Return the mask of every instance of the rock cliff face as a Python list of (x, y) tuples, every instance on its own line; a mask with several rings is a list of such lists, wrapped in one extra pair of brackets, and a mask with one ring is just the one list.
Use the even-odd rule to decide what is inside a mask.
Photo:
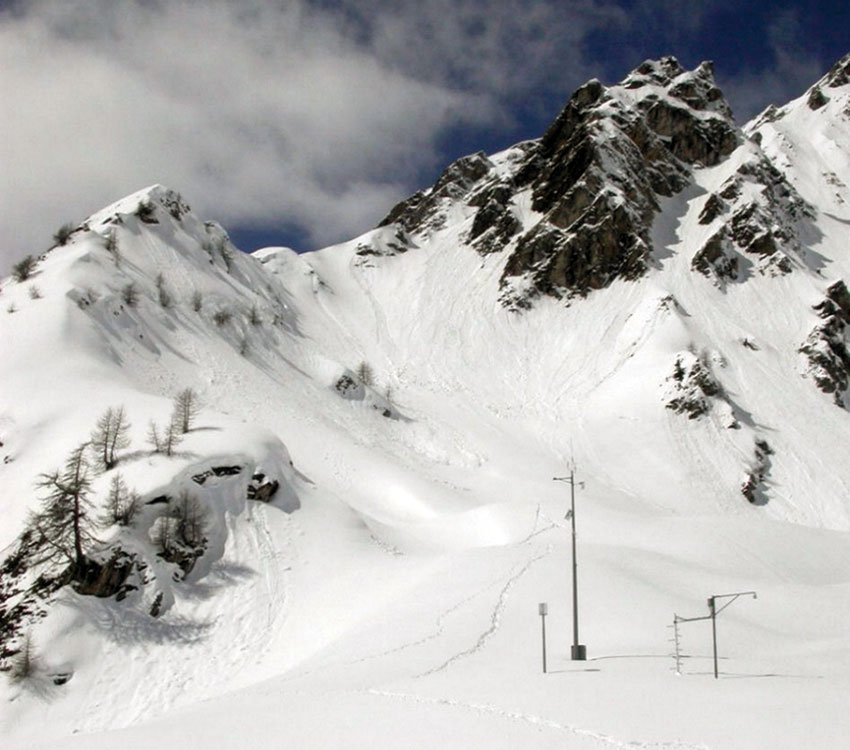
[(826, 299), (814, 306), (824, 322), (814, 328), (799, 350), (807, 359), (807, 374), (811, 376), (822, 391), (833, 396), (835, 404), (843, 408), (848, 406), (848, 391), (850, 387), (850, 329), (850, 294), (844, 282), (840, 280), (828, 287)]
[(726, 282), (746, 280), (750, 268), (764, 274), (779, 275), (791, 272), (795, 261), (804, 262), (797, 227), (801, 220), (813, 217), (813, 210), (762, 153), (752, 150), (734, 174), (723, 182), (719, 189), (708, 196), (699, 217), (700, 224), (712, 226), (716, 229), (692, 259), (692, 269), (714, 279), (721, 288)]
[(422, 191), (395, 207), (382, 224), (399, 224), (410, 236), (436, 231), (445, 226), (450, 208), (462, 203), (472, 215), (464, 240), (482, 254), (504, 252), (507, 256), (501, 283), (503, 304), (513, 308), (529, 307), (533, 299), (542, 294), (563, 297), (583, 296), (618, 279), (636, 279), (646, 271), (652, 249), (649, 235), (660, 197), (671, 197), (690, 184), (693, 167), (715, 165), (737, 147), (743, 138), (732, 122), (731, 111), (714, 82), (711, 64), (705, 62), (693, 71), (685, 71), (673, 57), (644, 62), (619, 85), (608, 88), (594, 79), (577, 90), (541, 140), (522, 143), (492, 159), (480, 152), (451, 164), (432, 188)]
[(510, 292), (510, 280), (528, 273), (532, 279), (531, 293), (586, 295), (590, 290), (606, 286), (617, 278), (634, 279), (645, 272), (651, 250), (649, 231), (658, 206), (657, 196), (672, 197), (689, 183), (690, 169), (695, 165), (714, 165), (737, 146), (738, 138), (728, 106), (714, 83), (710, 64), (705, 63), (693, 72), (685, 72), (673, 57), (656, 62), (645, 62), (618, 86), (607, 89), (595, 80), (578, 90), (545, 135), (517, 179), (519, 185), (530, 184), (533, 208), (544, 218), (521, 237), (505, 268), (503, 282), (508, 291), (504, 299), (511, 305), (526, 301)]

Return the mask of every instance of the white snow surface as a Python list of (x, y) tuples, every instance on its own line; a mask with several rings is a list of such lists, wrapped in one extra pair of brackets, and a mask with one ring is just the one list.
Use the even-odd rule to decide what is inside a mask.
[[(191, 486), (190, 476), (217, 464), (246, 467), (238, 477), (219, 477), (200, 491), (210, 515), (211, 546), (185, 581), (172, 580), (169, 564), (156, 562), (157, 581), (120, 602), (63, 591), (30, 630), (38, 660), (35, 677), (0, 688), (0, 736), (7, 749), (208, 748), (844, 748), (850, 735), (850, 469), (846, 458), (850, 416), (814, 386), (798, 348), (820, 319), (813, 307), (837, 277), (849, 281), (850, 131), (846, 117), (807, 110), (803, 98), (764, 130), (762, 147), (818, 212), (808, 250), (823, 260), (816, 269), (801, 261), (788, 276), (758, 275), (720, 290), (689, 264), (712, 230), (697, 221), (707, 194), (735, 171), (737, 156), (696, 173), (696, 187), (665, 203), (654, 227), (654, 268), (640, 282), (620, 282), (569, 305), (545, 298), (520, 315), (497, 303), (504, 255), (480, 256), (461, 243), (470, 219), (462, 213), (402, 255), (357, 255), (363, 244), (386, 249), (389, 228), (311, 254), (273, 247), (247, 257), (232, 249), (222, 229), (174, 207), (175, 194), (157, 185), (109, 207), (40, 261), (32, 280), (2, 283), (0, 427), (3, 454), (0, 546), (12, 545), (39, 496), (33, 483), (84, 440), (106, 407), (123, 405), (133, 425), (133, 441), (117, 468), (145, 499)], [(676, 360), (707, 362), (727, 395), (699, 420), (666, 409)], [(195, 388), (204, 408), (174, 458), (150, 455), (144, 444), (148, 421), (167, 421), (175, 392)], [(571, 661), (569, 485), (560, 480), (575, 467), (581, 643), (588, 645), (588, 661)], [(711, 627), (707, 620), (681, 624), (681, 671), (672, 659), (673, 616), (704, 617), (707, 596), (752, 590), (717, 616), (720, 679), (713, 678)], [(749, 505), (739, 490), (753, 464), (756, 439), (771, 445), (765, 505)], [(281, 479), (282, 488), (268, 505), (245, 500), (247, 481), (256, 470)], [(374, 382), (341, 392), (334, 385), (368, 362)], [(539, 602), (548, 602), (548, 674), (542, 674)], [(141, 199), (155, 204), (157, 224), (145, 224), (133, 212)], [(154, 591), (165, 592), (165, 611), (155, 619), (148, 612)], [(146, 534), (130, 529), (126, 544), (150, 552)], [(120, 292), (132, 281), (141, 294), (137, 306), (126, 305)], [(119, 257), (106, 252), (103, 237), (113, 226)], [(160, 272), (171, 305), (161, 306), (155, 279)], [(98, 477), (94, 490), (102, 503), (108, 477)]]

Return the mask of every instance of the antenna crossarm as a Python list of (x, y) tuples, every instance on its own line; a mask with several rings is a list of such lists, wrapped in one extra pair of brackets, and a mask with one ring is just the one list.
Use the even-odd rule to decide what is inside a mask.
[(725, 598), (729, 598), (728, 602), (718, 609), (715, 609), (715, 615), (719, 614), (734, 602), (738, 598), (742, 596), (756, 596), (756, 592), (752, 591), (747, 591), (745, 592), (739, 592), (731, 594), (717, 595), (710, 597), (714, 600)]
[(703, 616), (686, 618), (674, 614), (674, 618), (676, 622), (690, 622), (711, 619), (711, 614)]

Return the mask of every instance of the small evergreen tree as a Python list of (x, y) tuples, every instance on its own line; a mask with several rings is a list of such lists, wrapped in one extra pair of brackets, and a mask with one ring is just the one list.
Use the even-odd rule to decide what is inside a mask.
[(88, 449), (88, 443), (83, 443), (71, 452), (63, 470), (41, 475), (37, 486), (47, 491), (40, 510), (32, 514), (29, 525), (33, 532), (34, 546), (37, 551), (34, 562), (58, 564), (69, 562), (77, 572), (82, 571), (86, 562), (85, 549), (97, 541), (93, 531), (96, 523), (91, 518), (91, 503), (89, 499), (91, 487), (85, 455)]
[(219, 252), (226, 267), (228, 273), (230, 273), (232, 269), (234, 255), (232, 251), (222, 239), (219, 246)]
[(152, 448), (154, 453), (163, 453), (163, 447), (162, 438), (159, 433), (159, 429), (156, 423), (152, 420), (150, 420), (148, 428), (147, 439)]
[(182, 434), (179, 426), (176, 420), (172, 417), (166, 429), (163, 441), (164, 454), (169, 457), (173, 456), (175, 449), (182, 441)]
[(169, 457), (173, 456), (174, 451), (182, 440), (179, 426), (176, 419), (172, 415), (172, 418), (163, 432), (160, 432), (159, 428), (154, 421), (149, 422), (148, 441), (152, 446), (155, 453), (160, 453)]
[(260, 326), (262, 323), (262, 318), (255, 303), (250, 309), (248, 315), (249, 321), (252, 325), (256, 326)]
[(9, 676), (12, 682), (21, 682), (26, 680), (31, 677), (36, 673), (38, 666), (34, 642), (31, 633), (27, 632), (18, 651), (9, 659)]
[(102, 471), (108, 471), (118, 463), (117, 452), (129, 446), (130, 442), (128, 434), (130, 427), (125, 415), (124, 406), (114, 408), (110, 407), (99, 419), (91, 435), (90, 448), (94, 458), (96, 466)]
[(142, 200), (138, 205), (134, 214), (143, 222), (148, 223), (158, 223), (158, 222), (155, 216), (155, 205), (149, 200)]
[(232, 317), (231, 311), (226, 308), (221, 308), (213, 314), (213, 320), (216, 325), (220, 327), (224, 326), (231, 321)]
[(12, 275), (16, 282), (21, 283), (32, 277), (37, 261), (32, 255), (28, 255), (12, 266)]
[(104, 244), (105, 248), (113, 257), (117, 264), (120, 260), (120, 255), (116, 231), (114, 227), (111, 227), (108, 231), (104, 238)]
[(67, 223), (63, 225), (54, 233), (53, 238), (56, 245), (63, 246), (67, 244), (75, 229), (74, 225), (70, 223)]
[(138, 289), (134, 282), (130, 282), (124, 286), (121, 291), (121, 299), (131, 308), (136, 306), (140, 297)]
[(200, 406), (197, 393), (192, 388), (188, 387), (179, 392), (174, 400), (174, 404), (173, 421), (177, 424), (181, 434), (187, 433), (191, 428), (192, 423), (200, 410)]
[(374, 376), (372, 368), (367, 362), (364, 361), (358, 366), (356, 374), (359, 381), (366, 386), (371, 386), (374, 382)]
[(177, 540), (184, 546), (195, 549), (203, 546), (206, 541), (204, 534), (205, 530), (205, 514), (198, 498), (184, 490), (180, 494), (173, 509), (173, 517), (177, 520), (176, 531)]
[(185, 571), (189, 569), (206, 545), (206, 516), (203, 506), (197, 498), (184, 490), (170, 508), (168, 514), (158, 517), (151, 528), (150, 537), (159, 554), (168, 561), (175, 562)]
[(158, 292), (158, 298), (160, 305), (164, 308), (169, 308), (172, 304), (172, 299), (170, 294), (165, 286), (165, 282), (163, 274), (160, 272), (156, 278), (156, 284)]
[(32, 285), (28, 288), (29, 297), (34, 300), (40, 299), (42, 298), (42, 294), (38, 286)]
[(177, 530), (178, 522), (176, 518), (169, 516), (159, 516), (151, 527), (150, 535), (151, 541), (158, 550), (160, 555), (166, 558), (171, 557), (177, 546)]
[(106, 525), (128, 526), (132, 524), (139, 510), (140, 500), (139, 496), (135, 491), (129, 490), (120, 473), (116, 473), (112, 479), (106, 505), (106, 513), (103, 519)]
[(203, 297), (201, 291), (195, 290), (192, 295), (191, 302), (192, 309), (196, 312), (201, 312), (203, 305)]

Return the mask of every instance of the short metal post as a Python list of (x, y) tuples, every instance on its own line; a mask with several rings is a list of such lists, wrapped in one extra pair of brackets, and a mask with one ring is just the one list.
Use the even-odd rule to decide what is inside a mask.
[(715, 598), (711, 596), (708, 600), (708, 605), (710, 613), (712, 628), (713, 655), (714, 671), (714, 675), (715, 679), (718, 679), (718, 657), (716, 631), (716, 611)]
[(547, 673), (547, 660), (546, 637), (546, 632), (545, 619), (548, 612), (548, 607), (547, 603), (539, 603), (539, 613), (541, 617), (542, 631), (542, 660), (543, 674)]

